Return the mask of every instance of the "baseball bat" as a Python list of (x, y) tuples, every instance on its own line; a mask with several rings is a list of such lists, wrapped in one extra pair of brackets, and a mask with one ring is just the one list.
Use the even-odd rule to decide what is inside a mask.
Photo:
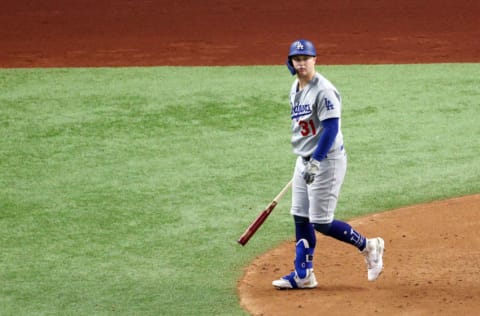
[(278, 194), (267, 206), (255, 219), (240, 237), (238, 243), (244, 246), (255, 233), (261, 226), (276, 206), (281, 199), (292, 185), (292, 180), (290, 180)]

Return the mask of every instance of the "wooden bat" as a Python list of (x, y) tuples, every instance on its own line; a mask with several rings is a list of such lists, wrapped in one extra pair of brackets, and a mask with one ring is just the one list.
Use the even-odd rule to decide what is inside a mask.
[(238, 243), (244, 246), (260, 227), (264, 222), (276, 206), (280, 200), (285, 194), (292, 185), (292, 180), (290, 180), (273, 200), (257, 217), (250, 225), (240, 237)]

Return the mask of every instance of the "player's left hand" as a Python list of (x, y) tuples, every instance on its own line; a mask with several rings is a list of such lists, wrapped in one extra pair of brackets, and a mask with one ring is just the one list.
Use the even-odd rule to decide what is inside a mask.
[(320, 163), (319, 161), (312, 158), (306, 163), (306, 165), (302, 175), (308, 186), (310, 184), (314, 181), (315, 176), (319, 171), (320, 167)]

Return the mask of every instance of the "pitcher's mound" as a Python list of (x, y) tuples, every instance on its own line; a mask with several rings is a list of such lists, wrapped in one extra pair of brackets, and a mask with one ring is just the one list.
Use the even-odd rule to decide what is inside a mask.
[(295, 248), (293, 240), (255, 259), (245, 271), (244, 277), (239, 281), (238, 288), (241, 306), (253, 315), (384, 315), (476, 315), (480, 309), (480, 194), (409, 207), (351, 220), (351, 224), (368, 237), (381, 236), (385, 240), (384, 273), (374, 282), (368, 282), (366, 268), (363, 258), (354, 247), (318, 234), (317, 246), (315, 254), (314, 269), (319, 285), (315, 290), (277, 290), (270, 285), (272, 281), (292, 271)]

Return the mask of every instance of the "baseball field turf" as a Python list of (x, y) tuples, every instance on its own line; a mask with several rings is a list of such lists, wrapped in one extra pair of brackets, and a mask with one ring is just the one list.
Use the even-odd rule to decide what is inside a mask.
[[(235, 242), (247, 226), (290, 178), (295, 158), (291, 152), (288, 94), (292, 79), (284, 66), (260, 66), (256, 67), (201, 67), (0, 69), (0, 268), (0, 315), (245, 315), (238, 302), (236, 283), (244, 268), (256, 255), (274, 247), (293, 235), (288, 194), (245, 248)], [(480, 64), (433, 64), (427, 65), (330, 66), (317, 68), (338, 87), (343, 97), (342, 129), (349, 158), (349, 167), (337, 210), (338, 217), (345, 219), (406, 205), (480, 192), (480, 87)]]

